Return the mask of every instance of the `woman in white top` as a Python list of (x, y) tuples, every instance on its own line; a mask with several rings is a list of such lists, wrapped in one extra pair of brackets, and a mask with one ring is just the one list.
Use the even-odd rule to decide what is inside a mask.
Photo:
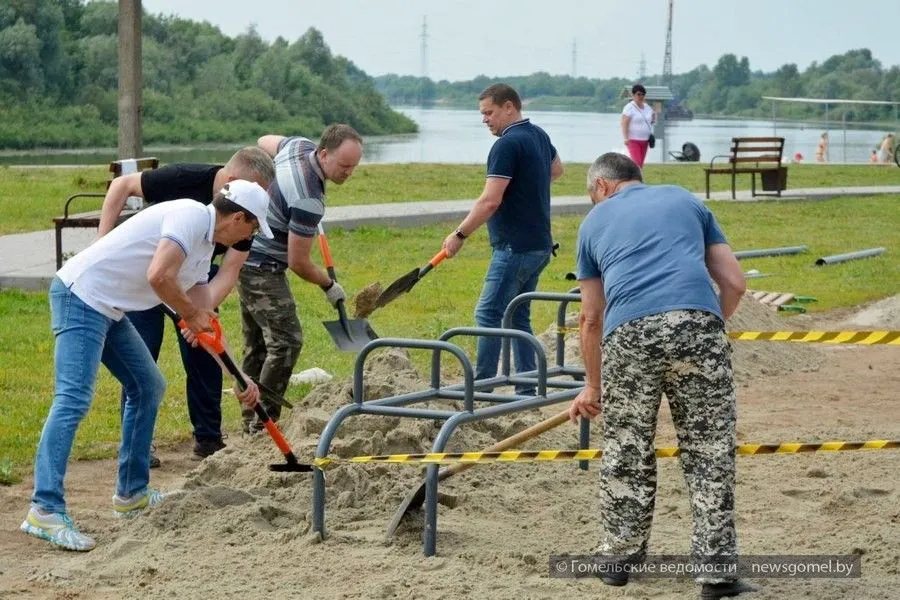
[(632, 88), (632, 99), (622, 110), (621, 125), (623, 139), (631, 158), (639, 167), (643, 167), (648, 147), (648, 143), (656, 118), (655, 112), (645, 101), (646, 90), (642, 84), (635, 84)]

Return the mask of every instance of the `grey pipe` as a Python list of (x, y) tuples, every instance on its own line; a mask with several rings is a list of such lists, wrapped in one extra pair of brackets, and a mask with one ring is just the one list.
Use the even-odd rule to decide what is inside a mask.
[(796, 246), (776, 248), (740, 251), (734, 253), (737, 259), (782, 255), (789, 255), (803, 253), (809, 250), (805, 244), (800, 246)]
[(815, 263), (818, 266), (840, 263), (852, 260), (877, 256), (885, 252), (887, 248), (879, 247), (859, 251), (835, 255), (818, 258)]

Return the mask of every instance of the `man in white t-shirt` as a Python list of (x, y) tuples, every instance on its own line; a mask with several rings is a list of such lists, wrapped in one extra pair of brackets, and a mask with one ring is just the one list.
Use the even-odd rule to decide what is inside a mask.
[[(228, 246), (253, 236), (258, 229), (265, 238), (273, 236), (267, 224), (268, 194), (258, 184), (237, 179), (224, 186), (208, 207), (189, 199), (172, 201), (148, 207), (68, 261), (57, 273), (50, 287), (51, 327), (55, 337), (55, 396), (39, 442), (35, 459), (33, 504), (20, 530), (69, 550), (86, 551), (95, 547), (94, 539), (78, 531), (66, 511), (64, 488), (66, 467), (77, 428), (90, 407), (101, 361), (121, 383), (126, 391), (114, 511), (124, 517), (161, 502), (165, 495), (148, 487), (150, 447), (158, 409), (165, 390), (165, 380), (138, 332), (124, 315), (128, 311), (144, 310), (163, 302), (180, 314), (193, 334), (211, 330), (215, 280), (206, 284), (209, 264), (216, 242)], [(237, 394), (243, 402), (253, 405), (259, 394), (252, 381), (246, 391)]]

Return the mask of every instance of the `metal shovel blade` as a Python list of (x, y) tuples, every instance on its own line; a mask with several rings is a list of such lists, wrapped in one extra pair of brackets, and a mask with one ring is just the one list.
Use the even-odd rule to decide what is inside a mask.
[[(507, 450), (565, 423), (569, 420), (568, 409), (540, 422), (489, 447), (485, 451), (494, 452)], [(426, 488), (426, 482), (424, 481), (406, 495), (387, 527), (385, 540), (389, 540), (394, 534), (406, 515), (421, 508), (425, 500)], [(457, 463), (438, 471), (438, 481), (442, 481), (447, 478), (472, 468), (477, 463)]]
[(420, 269), (416, 268), (398, 279), (391, 284), (381, 293), (376, 302), (376, 307), (380, 308), (383, 307), (397, 298), (401, 295), (410, 291), (415, 284), (420, 280)]
[(285, 463), (269, 464), (269, 470), (275, 472), (313, 472), (313, 466), (309, 464), (294, 462), (289, 462)]
[[(331, 336), (337, 347), (342, 351), (357, 352), (363, 348), (371, 341), (378, 338), (368, 321), (364, 319), (348, 319), (342, 323), (340, 320), (334, 321), (323, 321), (324, 326)], [(344, 323), (347, 326), (345, 330)]]

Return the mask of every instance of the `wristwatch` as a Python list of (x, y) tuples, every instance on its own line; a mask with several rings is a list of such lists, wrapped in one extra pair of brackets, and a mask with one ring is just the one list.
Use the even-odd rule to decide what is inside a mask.
[(461, 240), (465, 240), (467, 237), (467, 235), (463, 233), (461, 229), (457, 228), (455, 231), (455, 236)]

